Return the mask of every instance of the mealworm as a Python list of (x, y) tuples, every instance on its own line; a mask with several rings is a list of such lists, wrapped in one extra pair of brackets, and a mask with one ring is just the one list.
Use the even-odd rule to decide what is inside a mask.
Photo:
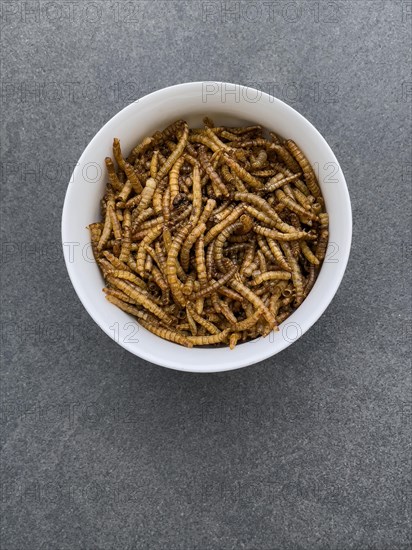
[(114, 209), (114, 201), (111, 199), (108, 203), (106, 211), (106, 216), (103, 228), (100, 239), (97, 246), (97, 251), (101, 251), (105, 245), (109, 238), (112, 230), (112, 220), (110, 211)]
[(227, 227), (238, 219), (243, 213), (243, 209), (242, 205), (237, 205), (228, 217), (212, 227), (205, 236), (205, 245), (207, 245), (222, 231)]
[(253, 176), (248, 172), (233, 159), (227, 154), (224, 154), (223, 157), (224, 160), (238, 177), (245, 182), (255, 189), (260, 189), (264, 187), (260, 180)]
[(113, 143), (113, 155), (117, 163), (119, 168), (124, 171), (125, 165), (126, 163), (122, 155), (120, 144), (120, 142), (118, 138), (114, 138)]
[(120, 223), (115, 211), (113, 207), (110, 207), (107, 211), (111, 219), (111, 223), (114, 236), (115, 239), (121, 239), (122, 235), (122, 232)]
[(220, 232), (215, 241), (214, 252), (214, 256), (215, 262), (219, 270), (223, 272), (225, 268), (224, 268), (222, 260), (223, 260), (223, 248), (229, 236), (234, 232), (243, 227), (243, 224), (239, 221), (240, 222), (235, 222), (230, 225), (226, 227)]
[(317, 182), (316, 176), (310, 164), (305, 156), (293, 140), (286, 140), (286, 145), (301, 168), (304, 174), (306, 183), (309, 189), (311, 194), (316, 198), (321, 196), (321, 192)]
[(186, 239), (182, 246), (180, 254), (180, 262), (184, 270), (187, 271), (189, 266), (189, 259), (190, 251), (192, 247), (198, 238), (204, 233), (206, 229), (206, 225), (203, 223), (193, 229)]
[(141, 194), (142, 198), (137, 208), (137, 212), (139, 213), (149, 207), (153, 197), (154, 192), (156, 188), (157, 183), (158, 179), (149, 178), (146, 182), (146, 184)]
[(154, 145), (155, 141), (154, 139), (150, 137), (146, 137), (137, 145), (133, 149), (127, 158), (127, 161), (132, 164), (134, 163), (136, 158)]
[(316, 215), (309, 211), (308, 211), (301, 206), (285, 194), (282, 190), (278, 189), (275, 194), (279, 201), (281, 202), (292, 211), (299, 215), (302, 219), (306, 219), (317, 220), (318, 218)]
[(238, 191), (241, 192), (247, 192), (247, 189), (240, 178), (235, 174), (232, 173), (227, 165), (223, 165), (221, 171), (222, 171), (222, 175), (223, 177), (226, 181), (228, 183)]
[(211, 279), (209, 286), (208, 286), (197, 293), (192, 295), (190, 299), (194, 301), (200, 298), (203, 298), (217, 291), (222, 286), (229, 282), (233, 277), (238, 270), (238, 266), (232, 266), (234, 267), (230, 270), (218, 280)]
[(305, 241), (300, 241), (299, 244), (301, 250), (303, 255), (304, 255), (309, 262), (315, 265), (319, 265), (320, 263), (319, 259), (316, 256), (309, 247)]
[(267, 243), (275, 261), (282, 269), (287, 271), (291, 271), (291, 268), (287, 262), (280, 247), (276, 241), (270, 237), (266, 236)]
[(137, 267), (136, 268), (137, 272), (141, 277), (145, 277), (145, 270), (144, 268), (146, 256), (146, 246), (151, 244), (152, 242), (156, 240), (158, 236), (162, 233), (163, 228), (159, 225), (152, 229), (148, 230), (148, 232), (141, 242), (137, 252), (136, 263)]
[(260, 150), (257, 156), (253, 162), (251, 164), (251, 169), (256, 170), (261, 169), (265, 164), (267, 160), (267, 153), (264, 149)]
[(276, 325), (276, 320), (262, 301), (255, 293), (239, 281), (234, 279), (230, 282), (230, 286), (247, 300), (257, 309), (262, 309), (262, 314), (268, 322), (270, 326), (275, 327)]
[(179, 193), (179, 184), (178, 182), (180, 171), (184, 162), (184, 158), (182, 157), (177, 159), (169, 173), (170, 200), (172, 203), (174, 199)]
[(187, 308), (190, 312), (194, 320), (195, 321), (200, 325), (206, 329), (210, 334), (215, 334), (219, 333), (219, 329), (210, 321), (204, 318), (196, 312), (192, 305), (191, 304), (187, 304)]
[(287, 271), (267, 271), (258, 275), (251, 281), (251, 285), (254, 286), (260, 285), (262, 282), (272, 280), (289, 280), (291, 277), (291, 273)]
[(327, 229), (321, 229), (320, 232), (318, 242), (316, 248), (315, 255), (319, 262), (323, 261), (325, 257), (327, 248), (328, 242), (329, 233)]
[(134, 287), (128, 284), (128, 283), (109, 274), (107, 278), (109, 283), (116, 287), (135, 300), (135, 302), (142, 306), (153, 314), (167, 324), (171, 324), (173, 322), (173, 318), (171, 317), (165, 312), (150, 298), (146, 295), (139, 291), (137, 287)]
[(121, 202), (125, 202), (128, 198), (133, 188), (132, 184), (130, 180), (127, 180), (123, 187), (121, 192), (117, 195), (117, 200)]
[(158, 168), (159, 162), (159, 152), (157, 149), (153, 154), (150, 163), (150, 174), (151, 178), (155, 179), (157, 175)]
[(90, 231), (91, 243), (93, 252), (95, 257), (97, 257), (98, 253), (98, 249), (97, 248), (100, 238), (102, 231), (102, 224), (100, 223), (93, 223), (88, 226), (88, 228)]
[(313, 287), (316, 280), (316, 276), (317, 272), (315, 266), (311, 264), (308, 269), (308, 276), (306, 280), (306, 284), (304, 288), (304, 296), (307, 296)]
[(287, 242), (281, 242), (282, 249), (285, 254), (287, 262), (291, 268), (291, 274), (294, 286), (296, 290), (295, 302), (298, 306), (303, 300), (303, 277), (299, 265), (297, 261), (293, 255), (290, 247)]
[(206, 149), (202, 146), (199, 150), (199, 159), (202, 166), (208, 176), (212, 182), (217, 196), (228, 196), (229, 192), (227, 188), (215, 170), (207, 157), (206, 153)]
[(255, 232), (264, 236), (269, 237), (275, 240), (284, 241), (293, 241), (303, 239), (311, 240), (315, 240), (314, 236), (304, 231), (296, 231), (293, 233), (283, 233), (267, 228), (255, 224), (255, 229), (254, 227)]
[(110, 182), (113, 188), (118, 192), (122, 190), (123, 186), (123, 185), (120, 181), (116, 173), (114, 165), (112, 160), (110, 157), (106, 157), (105, 162)]
[(191, 348), (194, 344), (194, 342), (190, 341), (188, 337), (176, 331), (146, 322), (141, 320), (140, 323), (142, 326), (154, 334), (166, 340)]
[(131, 248), (131, 215), (130, 210), (126, 209), (124, 212), (123, 228), (122, 241), (121, 252), (119, 257), (120, 261), (126, 262), (130, 254)]
[(303, 154), (291, 140), (285, 142), (273, 132), (270, 139), (264, 138), (262, 127), (234, 128), (215, 126), (212, 120), (204, 119), (205, 127), (190, 131), (186, 121), (177, 121), (137, 143), (125, 161), (118, 138), (113, 139), (113, 156), (117, 165), (108, 156), (105, 160), (109, 182), (100, 206), (102, 222), (89, 225), (92, 250), (107, 285), (104, 289), (107, 299), (137, 319), (157, 336), (185, 346), (225, 344), (233, 349), (239, 342), (265, 336), (297, 308), (313, 287), (325, 256), (329, 235), (329, 221), (314, 173)]
[(239, 321), (232, 326), (231, 329), (237, 331), (242, 332), (242, 331), (251, 329), (258, 321), (261, 317), (263, 313), (261, 309), (256, 309), (252, 314), (241, 321)]
[(224, 341), (227, 337), (229, 333), (229, 328), (215, 334), (204, 336), (187, 336), (187, 340), (193, 345), (200, 345), (198, 346), (206, 345), (210, 345), (220, 343)]
[(186, 299), (181, 290), (181, 283), (178, 278), (177, 273), (177, 259), (183, 242), (192, 228), (191, 224), (180, 229), (173, 241), (168, 253), (166, 264), (166, 276), (172, 293), (177, 303), (182, 306), (186, 306)]
[(158, 172), (156, 179), (156, 181), (160, 181), (163, 177), (167, 175), (173, 165), (183, 152), (187, 142), (189, 133), (188, 125), (184, 122), (184, 129), (178, 144), (175, 149), (171, 154), (166, 161), (162, 166)]
[(264, 192), (272, 192), (282, 187), (287, 184), (295, 181), (301, 177), (302, 173), (300, 172), (290, 176), (284, 177), (282, 173), (280, 175), (274, 177), (268, 181), (264, 188)]

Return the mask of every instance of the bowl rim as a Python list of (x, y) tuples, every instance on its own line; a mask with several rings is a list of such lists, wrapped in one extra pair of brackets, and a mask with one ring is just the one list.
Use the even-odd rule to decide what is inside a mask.
[[(100, 328), (113, 340), (122, 347), (134, 355), (152, 363), (175, 370), (197, 373), (209, 373), (229, 371), (259, 363), (279, 353), (296, 341), (317, 322), (332, 301), (342, 281), (349, 259), (352, 241), (352, 210), (349, 192), (343, 171), (333, 151), (324, 137), (311, 122), (292, 107), (283, 101), (271, 95), (248, 86), (220, 81), (194, 81), (177, 84), (159, 89), (144, 96), (126, 106), (109, 119), (97, 132), (84, 149), (72, 173), (65, 195), (62, 212), (61, 229), (63, 253), (68, 274), (77, 296), (88, 313)], [(300, 118), (302, 123), (321, 141), (332, 161), (335, 162), (340, 171), (340, 191), (343, 195), (345, 204), (346, 244), (343, 254), (339, 261), (339, 268), (333, 279), (328, 286), (327, 299), (312, 312), (307, 321), (301, 328), (301, 332), (295, 340), (291, 341), (284, 340), (275, 351), (268, 353), (266, 349), (259, 353), (257, 348), (250, 358), (233, 363), (224, 361), (215, 363), (207, 367), (197, 368), (181, 365), (178, 361), (170, 359), (160, 361), (155, 354), (145, 350), (136, 350), (114, 339), (112, 334), (93, 307), (93, 300), (90, 300), (79, 284), (73, 265), (69, 260), (69, 253), (64, 245), (71, 241), (66, 237), (70, 225), (68, 217), (68, 206), (73, 189), (76, 174), (95, 143), (99, 138), (115, 121), (133, 110), (136, 102), (144, 102), (155, 99), (169, 93), (203, 85), (212, 85), (236, 87), (250, 92), (259, 94), (272, 104), (276, 104), (296, 117)], [(200, 347), (192, 349), (200, 352), (204, 349)]]

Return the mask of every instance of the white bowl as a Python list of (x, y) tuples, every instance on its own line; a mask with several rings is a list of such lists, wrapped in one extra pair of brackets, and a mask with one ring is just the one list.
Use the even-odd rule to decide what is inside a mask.
[[(173, 369), (200, 373), (227, 371), (256, 363), (274, 355), (293, 343), (316, 322), (328, 306), (340, 285), (350, 253), (352, 221), (350, 200), (344, 176), (335, 155), (321, 134), (298, 112), (278, 99), (254, 89), (233, 84), (213, 82), (195, 82), (177, 85), (154, 92), (129, 105), (107, 122), (87, 146), (74, 170), (66, 194), (62, 218), (62, 240), (67, 269), (73, 285), (83, 305), (102, 330), (128, 351), (148, 361)], [(142, 327), (130, 316), (108, 302), (102, 293), (103, 279), (91, 253), (88, 224), (100, 220), (100, 204), (106, 181), (105, 156), (111, 156), (112, 139), (117, 136), (121, 141), (122, 150), (127, 153), (142, 138), (180, 118), (186, 119), (191, 127), (200, 126), (205, 115), (210, 115), (218, 125), (260, 124), (286, 138), (293, 139), (303, 151), (317, 172), (330, 220), (330, 232), (328, 252), (313, 289), (302, 304), (280, 327), (279, 332), (239, 345), (233, 351), (228, 348), (186, 348), (159, 338)]]

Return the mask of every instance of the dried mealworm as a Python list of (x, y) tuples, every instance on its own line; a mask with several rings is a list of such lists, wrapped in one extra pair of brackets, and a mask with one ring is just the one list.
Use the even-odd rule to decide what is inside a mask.
[(260, 150), (257, 156), (253, 162), (251, 164), (251, 169), (254, 170), (258, 170), (262, 168), (265, 164), (267, 160), (267, 152), (263, 149), (261, 150)]
[(196, 243), (195, 248), (196, 269), (198, 278), (202, 287), (206, 285), (208, 281), (205, 259), (204, 240), (203, 236), (200, 236)]
[(122, 232), (121, 225), (114, 209), (115, 208), (109, 207), (108, 212), (111, 218), (112, 228), (115, 239), (121, 239), (122, 235)]
[(222, 295), (232, 300), (237, 301), (240, 303), (244, 303), (245, 301), (244, 297), (242, 295), (231, 289), (226, 287), (227, 286), (221, 286), (217, 291), (217, 293)]
[(204, 318), (196, 312), (196, 311), (192, 304), (188, 303), (187, 308), (190, 312), (194, 320), (195, 321), (201, 326), (205, 328), (210, 334), (216, 334), (220, 331), (219, 330), (212, 322)]
[(291, 268), (287, 262), (280, 247), (277, 242), (273, 239), (269, 237), (266, 237), (267, 242), (270, 250), (276, 262), (282, 269), (287, 271), (291, 271)]
[(155, 141), (154, 139), (150, 137), (145, 137), (139, 144), (135, 146), (127, 158), (127, 161), (132, 164), (135, 162), (136, 158), (142, 154), (143, 154), (154, 145)]
[(123, 228), (122, 243), (121, 252), (119, 258), (122, 262), (127, 262), (131, 249), (131, 213), (127, 208), (124, 212)]
[(209, 280), (213, 278), (214, 268), (214, 241), (212, 241), (207, 248), (205, 260), (207, 276)]
[(224, 154), (223, 157), (224, 160), (238, 177), (245, 182), (255, 189), (260, 189), (264, 187), (260, 180), (253, 176), (248, 172), (246, 170), (227, 154)]
[(145, 328), (154, 334), (164, 339), (190, 348), (194, 346), (194, 342), (190, 341), (186, 336), (176, 331), (152, 324), (144, 321), (140, 321), (140, 324)]
[(230, 286), (252, 304), (256, 309), (262, 309), (262, 314), (273, 329), (276, 325), (276, 320), (262, 301), (256, 294), (241, 282), (234, 279), (230, 282)]
[(169, 173), (170, 200), (172, 203), (174, 199), (179, 193), (179, 183), (178, 183), (180, 171), (184, 162), (184, 158), (182, 157), (177, 159)]
[(316, 280), (316, 276), (317, 272), (315, 266), (311, 264), (308, 269), (308, 275), (306, 281), (306, 283), (304, 289), (304, 296), (306, 297), (309, 293), (313, 287)]
[(257, 254), (257, 255), (259, 263), (259, 268), (262, 273), (267, 271), (267, 266), (265, 257), (262, 251), (258, 249)]
[(263, 282), (271, 280), (289, 280), (291, 277), (291, 273), (287, 271), (267, 271), (258, 275), (251, 281), (251, 285), (254, 286), (260, 285)]
[(235, 200), (237, 200), (248, 203), (258, 208), (263, 211), (265, 215), (273, 220), (275, 227), (285, 232), (295, 232), (295, 228), (289, 225), (282, 221), (282, 220), (273, 208), (263, 198), (258, 196), (251, 193), (240, 193), (238, 192), (234, 194)]
[(272, 192), (282, 187), (287, 184), (296, 181), (303, 174), (299, 172), (290, 176), (284, 177), (282, 173), (279, 175), (275, 176), (266, 183), (264, 190), (266, 192)]
[(321, 196), (321, 192), (317, 182), (316, 176), (310, 164), (305, 156), (293, 140), (287, 140), (285, 143), (289, 150), (300, 166), (304, 174), (306, 183), (309, 189), (311, 194), (316, 198)]
[(205, 236), (205, 245), (207, 245), (219, 234), (227, 227), (236, 221), (243, 213), (243, 209), (242, 205), (238, 205), (231, 213), (228, 217), (212, 227)]
[(123, 187), (121, 192), (117, 195), (117, 200), (121, 202), (125, 202), (128, 198), (133, 188), (132, 184), (130, 180), (127, 180)]
[(251, 329), (254, 325), (255, 326), (258, 321), (261, 317), (263, 313), (261, 309), (256, 309), (254, 312), (243, 320), (238, 322), (230, 328), (236, 331), (242, 332), (242, 331)]
[(162, 226), (157, 226), (154, 228), (149, 230), (147, 234), (141, 242), (137, 252), (136, 264), (137, 264), (136, 270), (139, 275), (143, 277), (145, 276), (145, 268), (144, 270), (146, 256), (147, 252), (146, 251), (146, 246), (149, 245), (156, 240), (163, 230)]
[(318, 242), (316, 248), (315, 255), (319, 262), (323, 261), (325, 257), (327, 248), (328, 242), (329, 233), (327, 229), (321, 229), (320, 232)]
[(117, 257), (107, 250), (104, 250), (102, 253), (105, 257), (112, 265), (114, 269), (126, 271), (130, 271), (130, 270), (126, 264)]
[(196, 300), (200, 298), (203, 298), (215, 292), (222, 286), (229, 282), (234, 276), (238, 269), (238, 266), (233, 266), (231, 270), (230, 270), (223, 276), (219, 280), (215, 281), (216, 280), (211, 279), (210, 284), (197, 293), (191, 296), (191, 300)]
[(153, 208), (156, 214), (158, 214), (162, 213), (162, 202), (163, 194), (167, 185), (168, 185), (168, 181), (165, 177), (156, 187), (152, 200)]
[(241, 333), (239, 332), (232, 332), (234, 333), (230, 334), (229, 341), (229, 346), (232, 351), (235, 347), (236, 347), (237, 343), (241, 338)]
[(146, 182), (146, 184), (142, 192), (142, 198), (137, 208), (137, 212), (139, 213), (149, 207), (153, 197), (154, 192), (156, 188), (157, 183), (157, 179), (149, 178)]
[(97, 247), (99, 242), (102, 231), (102, 224), (100, 223), (93, 223), (88, 226), (88, 228), (90, 231), (92, 249), (95, 257), (99, 256), (98, 255)]
[(206, 225), (203, 223), (196, 226), (188, 236), (182, 246), (180, 256), (180, 262), (184, 270), (187, 271), (189, 266), (189, 259), (190, 251), (192, 247), (200, 236), (204, 233), (206, 229)]
[(294, 142), (285, 142), (273, 133), (267, 140), (261, 127), (229, 128), (214, 125), (213, 121), (205, 119), (205, 128), (190, 130), (186, 122), (179, 120), (137, 143), (125, 161), (117, 138), (113, 142), (113, 153), (118, 169), (110, 158), (105, 159), (109, 181), (101, 205), (101, 222), (89, 226), (93, 254), (107, 284), (104, 290), (108, 300), (139, 320), (143, 326), (160, 337), (185, 346), (225, 344), (233, 348), (239, 342), (265, 336), (297, 308), (313, 287), (325, 255), (328, 241), (329, 222), (314, 172)]
[(299, 244), (302, 253), (308, 261), (316, 266), (320, 264), (319, 260), (312, 251), (308, 245), (305, 241), (300, 241)]
[(101, 251), (110, 237), (112, 229), (112, 223), (111, 212), (114, 208), (114, 201), (110, 200), (107, 207), (106, 212), (106, 216), (103, 229), (101, 235), (100, 239), (97, 246), (97, 251)]
[(193, 345), (199, 345), (199, 346), (216, 344), (224, 341), (227, 337), (229, 333), (229, 328), (215, 334), (204, 336), (187, 336), (187, 340)]
[(244, 209), (252, 216), (262, 223), (266, 223), (265, 224), (270, 226), (271, 227), (276, 227), (276, 223), (273, 219), (268, 217), (267, 215), (256, 208), (248, 204), (244, 204)]
[(135, 302), (142, 306), (164, 322), (164, 323), (169, 324), (173, 323), (173, 318), (166, 313), (150, 298), (136, 287), (131, 286), (126, 282), (122, 280), (109, 275), (108, 278), (108, 282), (135, 300)]
[(110, 275), (111, 275), (119, 279), (122, 279), (130, 282), (134, 284), (144, 290), (146, 285), (145, 284), (139, 277), (130, 272), (130, 270), (124, 270), (112, 269), (114, 270), (110, 271)]
[(294, 212), (299, 215), (303, 219), (309, 219), (316, 220), (318, 219), (316, 215), (309, 211), (308, 211), (297, 203), (292, 199), (285, 194), (282, 190), (278, 189), (275, 194), (279, 201), (283, 203), (288, 209)]
[(189, 308), (186, 307), (186, 315), (188, 322), (189, 326), (192, 336), (196, 336), (197, 334), (197, 327)]
[(157, 175), (156, 180), (159, 181), (168, 174), (170, 170), (176, 161), (182, 154), (186, 146), (188, 138), (189, 132), (188, 125), (184, 122), (184, 129), (177, 145), (175, 149), (171, 154), (166, 161), (159, 170)]
[(237, 191), (242, 192), (247, 192), (247, 189), (240, 178), (235, 174), (232, 173), (227, 165), (223, 165), (221, 171), (222, 171), (222, 175), (226, 182), (233, 186)]
[(293, 255), (290, 247), (287, 242), (282, 242), (281, 246), (286, 257), (287, 262), (291, 268), (292, 281), (296, 291), (295, 301), (296, 305), (300, 305), (303, 300), (303, 277), (299, 265), (297, 261)]
[(123, 186), (124, 185), (120, 182), (115, 170), (115, 168), (112, 160), (110, 157), (106, 157), (105, 162), (110, 182), (113, 188), (118, 192), (122, 190)]
[(287, 148), (281, 145), (274, 145), (273, 148), (284, 163), (293, 173), (297, 173), (304, 168), (300, 166), (295, 159), (290, 153)]
[(118, 138), (114, 138), (113, 143), (113, 155), (117, 163), (119, 168), (123, 171), (124, 171), (125, 165), (126, 163), (122, 155), (122, 153), (119, 139)]
[(227, 188), (219, 176), (214, 169), (212, 165), (207, 157), (206, 153), (206, 149), (202, 146), (199, 150), (199, 159), (202, 166), (208, 176), (212, 182), (214, 189), (216, 190), (217, 196), (228, 196), (229, 192)]
[(215, 263), (219, 270), (223, 272), (225, 269), (222, 261), (223, 257), (223, 248), (229, 236), (234, 232), (243, 227), (243, 224), (239, 221), (233, 223), (222, 230), (217, 237), (215, 241), (214, 253)]
[(193, 205), (191, 214), (189, 222), (195, 226), (198, 222), (201, 214), (202, 204), (202, 192), (200, 176), (199, 168), (196, 164), (193, 168), (193, 183), (192, 187), (193, 195), (192, 205)]
[(177, 259), (183, 242), (193, 227), (189, 224), (179, 230), (178, 233), (174, 239), (168, 253), (166, 265), (166, 276), (173, 296), (177, 303), (184, 307), (186, 304), (186, 298), (181, 289), (182, 285), (177, 276)]
[(106, 294), (123, 301), (123, 302), (127, 302), (127, 303), (136, 305), (136, 302), (131, 298), (121, 291), (117, 289), (107, 288), (109, 287), (104, 287), (103, 290)]
[(255, 232), (264, 236), (269, 237), (275, 240), (284, 241), (293, 241), (303, 239), (311, 240), (315, 240), (314, 236), (304, 231), (296, 231), (293, 233), (283, 233), (267, 228), (255, 224)]
[(158, 166), (159, 160), (159, 152), (157, 149), (153, 154), (150, 163), (150, 174), (151, 178), (155, 179), (157, 175)]
[[(106, 294), (106, 299), (111, 303), (126, 312), (141, 320), (147, 321), (151, 321), (156, 318), (154, 318), (144, 310), (139, 309), (136, 305), (132, 304), (126, 300), (120, 299), (116, 294), (112, 294), (113, 290), (112, 292)], [(127, 297), (124, 293), (120, 293)]]
[(134, 169), (130, 164), (126, 163), (124, 165), (124, 171), (134, 191), (138, 194), (142, 193), (143, 188), (141, 183)]

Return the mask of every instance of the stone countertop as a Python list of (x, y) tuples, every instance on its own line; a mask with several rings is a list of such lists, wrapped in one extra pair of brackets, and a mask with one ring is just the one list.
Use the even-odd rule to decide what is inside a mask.
[[(1, 550), (287, 550), (406, 549), (411, 544), (410, 505), (410, 297), (411, 239), (410, 234), (411, 146), (411, 3), (382, 1), (293, 2), (137, 1), (125, 3), (87, 0), (81, 3), (3, 2), (1, 7), (2, 317), (2, 519)], [(60, 226), (62, 206), (71, 171), (88, 142), (108, 119), (136, 98), (168, 85), (196, 80), (217, 80), (251, 85), (276, 96), (293, 106), (315, 125), (333, 148), (347, 179), (354, 213), (353, 247), (347, 271), (337, 295), (319, 322), (292, 347), (253, 367), (216, 375), (183, 374), (152, 365), (124, 351), (95, 325), (79, 301), (69, 281), (61, 253)]]

